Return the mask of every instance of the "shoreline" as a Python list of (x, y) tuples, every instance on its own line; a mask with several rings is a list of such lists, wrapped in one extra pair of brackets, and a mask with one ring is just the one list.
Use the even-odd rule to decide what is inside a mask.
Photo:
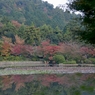
[(35, 74), (66, 74), (81, 73), (95, 73), (95, 67), (22, 67), (24, 68), (18, 67), (20, 68), (10, 68), (0, 69), (0, 75), (20, 75), (23, 74), (21, 75)]

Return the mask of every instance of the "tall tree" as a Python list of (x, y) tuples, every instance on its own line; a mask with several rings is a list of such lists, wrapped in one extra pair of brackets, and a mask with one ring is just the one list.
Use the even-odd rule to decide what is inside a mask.
[(34, 25), (27, 27), (27, 29), (25, 31), (24, 37), (25, 35), (24, 39), (25, 37), (25, 41), (27, 44), (38, 45), (39, 44), (41, 40), (41, 35), (40, 37), (41, 33), (40, 35), (40, 29), (35, 27)]
[(56, 29), (54, 29), (49, 25), (44, 24), (44, 25), (40, 27), (41, 36), (42, 40), (51, 40), (49, 41), (53, 44), (58, 44), (58, 43), (63, 41), (63, 33), (61, 29), (60, 31), (60, 28), (58, 26), (54, 28)]
[(7, 22), (7, 24), (6, 22), (0, 30), (1, 32), (1, 36), (5, 36), (9, 38), (12, 38), (12, 43), (16, 42), (15, 41), (15, 39), (14, 35), (17, 31), (17, 29), (11, 22)]
[(78, 34), (80, 30), (81, 26), (80, 22), (79, 21), (75, 19), (75, 20), (70, 21), (72, 22), (67, 23), (67, 24), (64, 28), (64, 36), (63, 34), (64, 38), (64, 41), (68, 41), (66, 42), (71, 41), (76, 41), (74, 40), (79, 41), (79, 36), (78, 35), (80, 34)]
[(81, 19), (82, 23), (83, 26), (84, 24), (83, 30), (79, 33), (81, 38), (82, 39), (87, 41), (87, 42), (95, 44), (95, 39), (94, 41), (95, 37), (95, 0), (68, 0), (70, 1), (68, 5), (70, 9), (74, 11), (78, 11), (83, 13), (81, 17), (82, 21)]

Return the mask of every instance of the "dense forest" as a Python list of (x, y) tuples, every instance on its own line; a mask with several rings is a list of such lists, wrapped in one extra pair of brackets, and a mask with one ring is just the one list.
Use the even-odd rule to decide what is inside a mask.
[(41, 0), (0, 0), (0, 14), (2, 18), (2, 16), (6, 16), (11, 20), (15, 20), (22, 24), (29, 25), (31, 25), (33, 23), (38, 27), (44, 24), (46, 24), (52, 26), (54, 29), (57, 26), (61, 28), (62, 30), (66, 24), (73, 18), (77, 15), (73, 14), (71, 14), (67, 11), (64, 12), (63, 10), (58, 7), (54, 8), (52, 4), (50, 4), (47, 2), (45, 2)]
[[(72, 14), (66, 10), (65, 12), (61, 9), (59, 7), (53, 8), (53, 5), (49, 4), (48, 2), (44, 2), (40, 0), (0, 0), (0, 61), (19, 61), (26, 60), (33, 61), (37, 61), (41, 60), (46, 61), (53, 63), (64, 63), (68, 64), (72, 63), (76, 64), (77, 63), (94, 63), (95, 61), (95, 50), (94, 46), (89, 44), (85, 44), (84, 42), (80, 42), (79, 39), (78, 33), (80, 30), (81, 24), (81, 20), (79, 19), (80, 15), (77, 15), (73, 13)], [(84, 25), (83, 28), (84, 30)]]

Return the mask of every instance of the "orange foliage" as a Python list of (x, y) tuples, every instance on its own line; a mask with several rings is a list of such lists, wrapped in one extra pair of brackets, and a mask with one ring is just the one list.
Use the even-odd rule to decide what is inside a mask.
[(11, 21), (14, 26), (18, 28), (22, 25), (17, 21), (13, 20)]
[(12, 39), (5, 36), (2, 36), (3, 41), (8, 43), (12, 43)]
[(13, 81), (11, 80), (10, 76), (2, 76), (2, 81), (3, 85), (2, 89), (5, 90), (12, 87), (12, 85)]
[(9, 43), (5, 42), (2, 44), (1, 53), (2, 57), (4, 55), (5, 56), (9, 56), (10, 55), (10, 51), (11, 47)]
[(15, 35), (16, 43), (17, 44), (23, 45), (25, 41), (26, 40), (21, 39), (18, 35)]

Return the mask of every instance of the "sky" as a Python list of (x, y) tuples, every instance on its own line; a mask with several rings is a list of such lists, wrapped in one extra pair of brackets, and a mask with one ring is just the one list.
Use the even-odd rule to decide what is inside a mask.
[[(55, 7), (61, 4), (62, 5), (63, 5), (67, 3), (69, 1), (67, 0), (41, 0), (43, 1), (47, 1), (49, 3), (54, 5), (54, 7)], [(77, 14), (83, 14), (80, 12), (74, 12)], [(64, 7), (65, 9), (63, 10), (65, 10), (67, 6), (65, 5)]]
[(53, 4), (54, 6), (55, 7), (61, 4), (65, 4), (69, 1), (67, 0), (44, 0), (42, 1), (47, 1), (49, 3)]

